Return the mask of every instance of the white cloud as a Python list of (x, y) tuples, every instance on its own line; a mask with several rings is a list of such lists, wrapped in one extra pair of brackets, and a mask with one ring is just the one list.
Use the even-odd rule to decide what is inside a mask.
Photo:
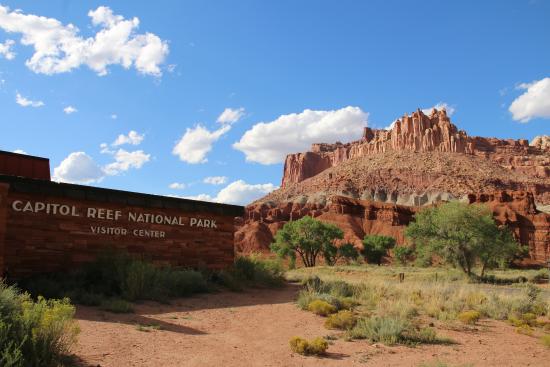
[(225, 176), (212, 176), (204, 178), (203, 182), (208, 184), (215, 185), (221, 185), (226, 183), (228, 178)]
[(184, 197), (189, 199), (207, 201), (230, 204), (246, 205), (257, 199), (261, 198), (270, 192), (278, 188), (278, 187), (270, 183), (264, 184), (247, 184), (244, 180), (239, 180), (233, 182), (218, 192), (218, 194), (214, 197), (207, 194), (201, 194), (194, 196), (190, 196)]
[(16, 93), (16, 103), (23, 107), (41, 107), (45, 105), (43, 101), (38, 100), (36, 101), (30, 100), (23, 96), (19, 93)]
[(16, 43), (15, 42), (14, 40), (7, 39), (4, 43), (0, 43), (0, 56), (2, 56), (8, 60), (12, 60), (15, 58), (15, 54), (12, 50), (12, 46)]
[(245, 113), (245, 109), (241, 107), (237, 109), (227, 108), (221, 113), (217, 119), (217, 123), (218, 122), (222, 124), (229, 123), (234, 123), (238, 121), (243, 117)]
[(110, 118), (114, 120), (116, 120), (118, 117), (118, 115), (116, 114), (111, 114)]
[(118, 146), (126, 144), (137, 145), (138, 145), (143, 141), (145, 136), (144, 134), (140, 134), (133, 130), (132, 130), (126, 135), (120, 134), (117, 138), (112, 144), (114, 146)]
[(30, 59), (26, 60), (26, 66), (36, 73), (51, 74), (68, 72), (83, 65), (87, 66), (100, 75), (107, 75), (109, 65), (120, 65), (126, 69), (133, 67), (140, 73), (157, 76), (162, 74), (160, 66), (164, 61), (169, 51), (168, 43), (152, 33), (135, 33), (140, 23), (139, 18), (126, 19), (119, 15), (115, 15), (109, 7), (102, 6), (88, 12), (93, 26), (99, 28), (93, 37), (85, 38), (79, 35), (79, 29), (72, 24), (64, 25), (59, 20), (31, 14), (26, 14), (19, 10), (10, 11), (8, 7), (0, 6), (0, 28), (9, 33), (21, 33), (21, 44), (34, 47), (34, 53)]
[(231, 129), (230, 124), (224, 125), (215, 131), (211, 131), (199, 124), (193, 128), (187, 128), (185, 133), (179, 141), (175, 145), (172, 152), (175, 155), (179, 156), (180, 160), (192, 164), (204, 163), (208, 161), (206, 157), (212, 148), (212, 145)]
[(87, 184), (100, 181), (107, 175), (112, 176), (117, 175), (132, 168), (138, 169), (142, 167), (145, 163), (150, 161), (150, 155), (145, 153), (141, 150), (129, 152), (122, 149), (115, 151), (108, 150), (108, 145), (104, 143), (100, 145), (103, 153), (113, 154), (114, 162), (101, 166), (96, 163), (92, 158), (84, 152), (73, 152), (59, 164), (61, 165), (54, 168), (53, 180), (63, 182)]
[(368, 114), (357, 107), (349, 106), (338, 110), (316, 111), (307, 109), (300, 113), (296, 113), (280, 116), (275, 121), (257, 123), (241, 137), (240, 141), (232, 146), (246, 155), (246, 160), (263, 164), (273, 164), (283, 162), (287, 154), (307, 150), (312, 143), (343, 141), (349, 141), (359, 139), (362, 135), (363, 129), (367, 124)]
[(523, 94), (516, 98), (510, 105), (509, 110), (512, 114), (512, 119), (525, 123), (534, 118), (550, 118), (550, 77), (547, 77), (540, 80), (529, 83), (522, 83), (516, 88), (526, 90)]
[(25, 151), (21, 149), (17, 149), (12, 152), (19, 154), (23, 154), (27, 155), (27, 151), (26, 153)]
[(182, 183), (174, 182), (175, 183), (171, 183), (169, 186), (170, 189), (181, 190), (186, 188), (187, 186), (186, 184)]
[(70, 114), (74, 113), (78, 111), (75, 107), (72, 106), (68, 106), (63, 109), (64, 113), (69, 115)]
[(454, 107), (450, 105), (445, 102), (440, 102), (438, 103), (432, 107), (426, 109), (422, 109), (422, 112), (426, 115), (430, 115), (433, 108), (434, 109), (440, 110), (445, 109), (446, 111), (448, 116), (452, 116), (456, 111)]
[(120, 149), (114, 153), (115, 162), (106, 165), (104, 168), (105, 173), (109, 175), (116, 175), (122, 172), (127, 171), (131, 168), (139, 169), (147, 162), (150, 160), (150, 154), (146, 154), (141, 150), (129, 152), (123, 149)]
[(100, 153), (105, 154), (113, 154), (116, 152), (110, 149), (108, 144), (106, 143), (101, 143), (100, 146)]
[(59, 164), (61, 165), (54, 168), (53, 180), (62, 182), (86, 184), (100, 181), (104, 176), (104, 171), (90, 156), (83, 152), (73, 152)]
[(206, 201), (215, 202), (215, 198), (207, 194), (198, 194), (200, 195), (188, 196), (174, 196), (186, 199), (202, 201)]

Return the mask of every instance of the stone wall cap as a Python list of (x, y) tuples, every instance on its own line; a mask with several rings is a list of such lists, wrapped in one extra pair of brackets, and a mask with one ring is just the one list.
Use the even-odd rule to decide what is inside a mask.
[(94, 201), (99, 202), (114, 203), (153, 208), (168, 209), (178, 209), (186, 211), (205, 212), (225, 216), (242, 217), (244, 214), (244, 207), (236, 205), (224, 204), (172, 197), (103, 188), (81, 185), (64, 183), (6, 175), (0, 175), (0, 183), (6, 183), (10, 185), (10, 191), (22, 193), (41, 194), (51, 196), (73, 199)]
[(26, 154), (12, 152), (8, 151), (0, 150), (0, 155), (8, 155), (26, 158), (30, 159), (39, 160), (49, 161), (49, 159), (44, 157), (37, 156)]

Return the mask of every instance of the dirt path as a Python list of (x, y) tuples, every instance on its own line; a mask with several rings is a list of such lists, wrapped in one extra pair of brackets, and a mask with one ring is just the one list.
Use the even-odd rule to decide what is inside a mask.
[[(323, 327), (323, 319), (310, 313), (299, 310), (294, 304), (297, 288), (291, 285), (281, 290), (257, 290), (240, 293), (227, 292), (203, 295), (175, 301), (171, 306), (148, 303), (137, 305), (135, 314), (117, 315), (89, 307), (78, 307), (77, 316), (82, 330), (75, 353), (82, 361), (83, 366), (121, 367), (128, 366), (228, 366), (417, 366), (423, 362), (443, 361), (452, 364), (471, 364), (475, 366), (548, 366), (550, 354), (534, 337), (516, 334), (513, 328), (502, 322), (486, 321), (475, 331), (465, 331), (439, 330), (440, 335), (449, 337), (456, 341), (455, 345), (432, 345), (413, 348), (400, 346), (392, 347), (373, 345), (365, 341), (347, 342), (340, 339), (330, 345), (328, 356), (323, 358), (305, 357), (291, 353), (288, 346), (289, 339), (296, 335), (309, 338), (334, 334)], [(158, 330), (150, 328), (145, 331), (138, 330), (137, 324), (161, 326)]]

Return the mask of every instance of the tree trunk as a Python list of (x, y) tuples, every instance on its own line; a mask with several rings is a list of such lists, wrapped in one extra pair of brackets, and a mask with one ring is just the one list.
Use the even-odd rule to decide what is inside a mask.
[(482, 262), (481, 275), (479, 276), (483, 278), (484, 276), (486, 265), (486, 263), (484, 262)]

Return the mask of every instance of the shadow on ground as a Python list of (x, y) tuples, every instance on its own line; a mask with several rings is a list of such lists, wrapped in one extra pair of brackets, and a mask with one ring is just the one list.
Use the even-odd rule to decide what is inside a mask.
[(301, 288), (299, 285), (289, 283), (280, 288), (272, 289), (248, 289), (242, 292), (232, 292), (226, 291), (196, 295), (191, 297), (174, 299), (168, 305), (150, 301), (142, 302), (134, 304), (134, 313), (124, 314), (117, 314), (105, 311), (95, 307), (77, 305), (76, 319), (100, 322), (121, 323), (138, 326), (144, 326), (157, 327), (165, 331), (194, 335), (204, 335), (203, 331), (150, 317), (152, 315), (157, 315), (175, 313), (182, 313), (200, 310), (234, 308), (270, 304), (290, 303), (296, 300), (297, 294)]

